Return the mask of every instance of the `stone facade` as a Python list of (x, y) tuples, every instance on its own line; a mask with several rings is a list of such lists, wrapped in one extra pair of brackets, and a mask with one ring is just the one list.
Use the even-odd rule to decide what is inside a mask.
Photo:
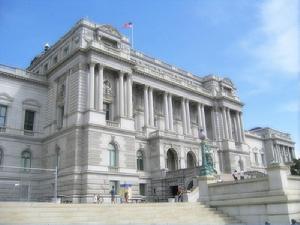
[[(230, 79), (211, 75), (200, 77), (145, 55), (131, 48), (128, 39), (111, 26), (94, 24), (86, 20), (81, 20), (56, 43), (33, 59), (26, 71), (5, 66), (0, 66), (0, 104), (3, 109), (3, 122), (0, 129), (1, 166), (22, 166), (19, 161), (27, 162), (22, 155), (23, 150), (30, 152), (30, 167), (58, 168), (58, 193), (67, 197), (74, 202), (82, 202), (91, 201), (91, 196), (98, 193), (108, 195), (111, 187), (126, 183), (132, 185), (133, 194), (162, 199), (171, 194), (170, 186), (187, 185), (186, 181), (179, 183), (186, 173), (174, 172), (194, 168), (201, 165), (201, 155), (199, 151), (198, 129), (204, 129), (212, 149), (215, 169), (219, 174), (230, 174), (234, 169), (247, 171), (256, 170), (263, 172), (268, 164), (275, 161), (288, 162), (294, 157), (294, 144), (288, 134), (267, 128), (244, 131), (242, 115), (243, 104), (237, 96), (235, 87)], [(196, 174), (187, 172), (191, 177), (191, 181)], [(30, 120), (30, 113), (35, 118)], [(172, 173), (177, 180), (172, 179)]]

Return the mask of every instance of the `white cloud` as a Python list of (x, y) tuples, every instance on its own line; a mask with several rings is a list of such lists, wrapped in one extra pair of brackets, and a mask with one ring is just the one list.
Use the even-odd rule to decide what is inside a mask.
[(284, 75), (290, 77), (296, 77), (300, 71), (299, 58), (299, 37), (298, 31), (299, 27), (298, 16), (298, 0), (267, 0), (258, 6), (258, 21), (257, 28), (250, 33), (245, 40), (241, 43), (245, 50), (253, 56), (261, 70), (274, 74), (274, 73)]

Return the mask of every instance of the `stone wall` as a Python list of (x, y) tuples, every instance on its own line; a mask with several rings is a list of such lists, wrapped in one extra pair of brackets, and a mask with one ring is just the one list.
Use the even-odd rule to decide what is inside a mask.
[[(289, 167), (277, 164), (274, 164), (267, 168), (268, 176), (259, 178), (220, 183), (212, 183), (206, 182), (210, 179), (199, 178), (200, 200), (205, 201), (209, 205), (217, 208), (230, 215), (235, 217), (248, 224), (263, 225), (267, 221), (273, 225), (275, 224), (286, 225), (290, 224), (291, 219), (300, 219), (300, 177), (290, 176), (289, 173)], [(205, 191), (205, 183), (208, 188)]]

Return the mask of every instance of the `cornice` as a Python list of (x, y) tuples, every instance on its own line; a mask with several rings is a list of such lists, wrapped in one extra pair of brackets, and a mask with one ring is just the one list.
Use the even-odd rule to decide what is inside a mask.
[(5, 71), (0, 71), (0, 75), (2, 76), (6, 76), (7, 77), (16, 79), (31, 83), (33, 82), (43, 86), (48, 87), (48, 81), (40, 81), (32, 78), (26, 77), (25, 77), (18, 75), (10, 73), (4, 72)]

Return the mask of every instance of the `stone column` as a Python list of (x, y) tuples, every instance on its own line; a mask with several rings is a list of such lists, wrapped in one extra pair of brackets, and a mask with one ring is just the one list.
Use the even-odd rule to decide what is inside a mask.
[(235, 141), (239, 141), (239, 138), (237, 126), (237, 120), (236, 116), (233, 116), (233, 123), (234, 121), (233, 127), (235, 135), (235, 139), (236, 137)]
[(204, 106), (205, 105), (201, 104), (202, 119), (202, 122), (204, 133), (207, 135), (206, 125), (205, 114)]
[(241, 143), (242, 141), (242, 132), (240, 120), (239, 112), (237, 110), (236, 112), (237, 126), (238, 141)]
[(147, 127), (149, 125), (148, 122), (149, 121), (148, 116), (148, 110), (149, 112), (148, 108), (149, 104), (148, 103), (148, 86), (145, 85), (144, 88), (144, 126)]
[(211, 110), (211, 118), (212, 126), (213, 140), (217, 140), (218, 138), (218, 136), (216, 127), (216, 123), (215, 116), (216, 118), (214, 107), (212, 107)]
[(168, 101), (169, 105), (168, 103), (169, 109), (168, 107), (169, 113), (169, 127), (172, 132), (174, 130), (173, 121), (173, 112), (172, 99), (172, 95), (173, 94), (169, 93), (168, 97)]
[(182, 116), (181, 114), (182, 118), (183, 134), (187, 134), (186, 118), (186, 113), (185, 100), (183, 97), (181, 100), (181, 108)]
[(202, 118), (201, 113), (202, 115), (201, 110), (201, 104), (199, 103), (197, 103), (197, 113), (198, 123), (198, 127), (203, 129)]
[(69, 84), (70, 86), (69, 82), (69, 78), (71, 73), (71, 70), (69, 70), (69, 72), (66, 77), (65, 86), (65, 98), (64, 96), (65, 102), (64, 111), (64, 115), (67, 115), (69, 111)]
[(99, 106), (99, 111), (102, 112), (103, 110), (103, 69), (104, 69), (102, 65), (100, 65), (99, 68), (99, 80), (98, 78), (99, 84), (98, 83), (99, 91), (99, 98), (98, 102)]
[(168, 130), (169, 128), (169, 120), (168, 105), (168, 93), (166, 92), (164, 92), (164, 115), (165, 119), (164, 117), (165, 121), (165, 130)]
[(119, 88), (120, 92), (119, 95), (119, 107), (120, 117), (124, 117), (124, 74), (121, 70), (120, 72), (119, 77)]
[(242, 141), (245, 142), (245, 135), (243, 123), (242, 118), (242, 112), (239, 113), (240, 123), (241, 129)]
[(222, 108), (223, 122), (223, 127), (225, 139), (228, 139), (229, 137), (228, 130), (228, 126), (226, 112), (226, 108), (224, 107)]
[(132, 76), (133, 75), (129, 74), (127, 76), (128, 81), (127, 82), (127, 93), (128, 91), (127, 98), (128, 96), (127, 103), (127, 107), (128, 117), (131, 118), (133, 117), (133, 113), (132, 98)]
[(94, 71), (95, 67), (95, 63), (91, 62), (89, 68), (90, 72), (89, 70), (89, 93), (88, 91), (89, 95), (88, 101), (89, 105), (89, 109), (95, 109), (95, 100), (94, 96), (95, 98), (94, 91), (95, 93), (94, 86), (95, 85), (94, 82), (95, 76)]
[(153, 88), (151, 87), (149, 87), (149, 112), (150, 126), (153, 127), (154, 127), (154, 114), (153, 99)]
[(191, 134), (191, 127), (190, 116), (189, 101), (190, 100), (186, 99), (186, 122), (187, 126), (186, 124), (187, 130), (187, 134)]
[(229, 139), (232, 140), (233, 139), (232, 132), (232, 124), (231, 120), (230, 109), (227, 108), (226, 111), (227, 115), (228, 127)]

